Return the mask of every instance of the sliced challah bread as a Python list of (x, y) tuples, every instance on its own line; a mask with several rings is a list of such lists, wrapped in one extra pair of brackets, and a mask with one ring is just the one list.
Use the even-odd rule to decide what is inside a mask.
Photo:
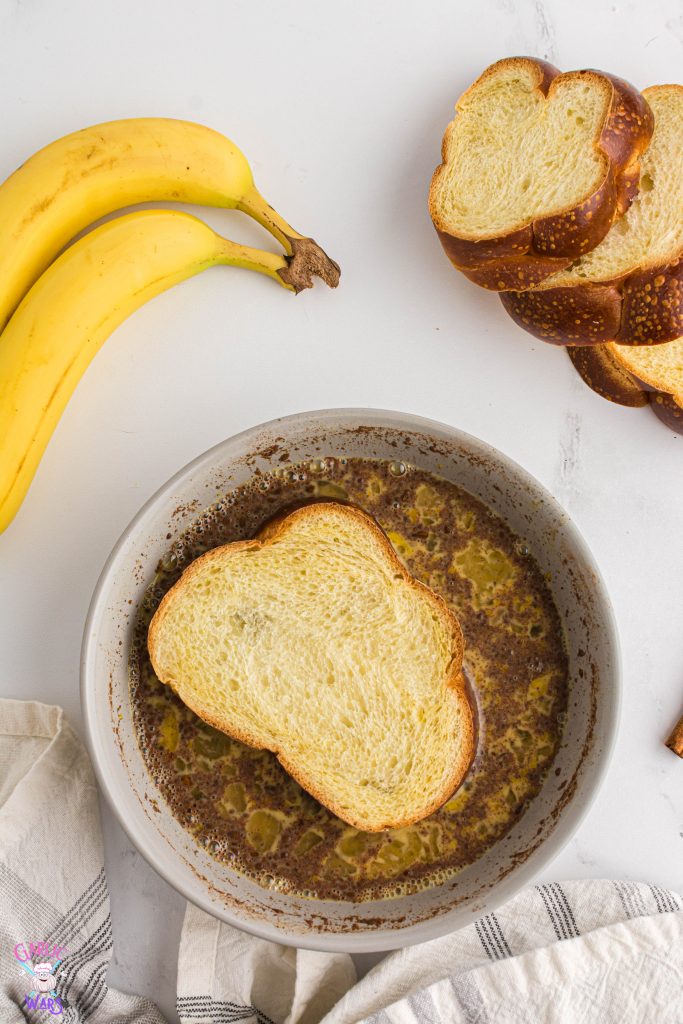
[(442, 244), (453, 264), (476, 283), (493, 290), (530, 288), (596, 246), (608, 231), (616, 215), (626, 209), (639, 183), (639, 159), (652, 136), (652, 114), (639, 92), (623, 80), (592, 70), (562, 74), (548, 63), (529, 57), (506, 58), (490, 66), (458, 100), (455, 119), (447, 126), (442, 145), (442, 162), (433, 175), (429, 197), (429, 211)]
[(518, 324), (537, 337), (555, 344), (585, 345), (613, 341), (629, 345), (650, 345), (674, 340), (683, 334), (683, 98), (683, 86), (666, 85), (648, 88), (643, 92), (655, 116), (655, 129), (650, 146), (642, 157), (640, 190), (627, 212), (614, 224), (602, 243), (567, 269), (548, 278), (533, 291), (514, 291), (501, 296), (504, 306)]
[(670, 342), (653, 346), (626, 346), (613, 343), (598, 347), (608, 349), (611, 355), (624, 371), (629, 373), (650, 392), (650, 403), (653, 410), (666, 425), (679, 433), (683, 433), (683, 337)]
[(625, 369), (610, 351), (607, 345), (569, 346), (566, 351), (575, 368), (586, 384), (601, 397), (617, 404), (629, 407), (642, 407), (647, 405), (649, 401), (648, 395), (629, 372)]
[(249, 745), (274, 751), (284, 768), (310, 793), (347, 823), (368, 832), (400, 827), (428, 816), (454, 792), (469, 768), (475, 751), (474, 710), (462, 672), (463, 640), (459, 624), (440, 597), (410, 576), (376, 522), (359, 510), (332, 501), (305, 506), (269, 524), (254, 541), (236, 542), (210, 551), (192, 563), (162, 601), (149, 628), (148, 645), (154, 671), (202, 720)]
[(654, 346), (625, 346), (608, 343), (586, 346), (568, 346), (566, 350), (574, 366), (586, 384), (601, 397), (618, 404), (631, 407), (649, 406), (662, 422), (677, 433), (683, 434), (683, 337), (675, 341)]
[(683, 337), (667, 343), (653, 346), (627, 346), (611, 343), (605, 347), (622, 368), (649, 388), (672, 395), (683, 408)]

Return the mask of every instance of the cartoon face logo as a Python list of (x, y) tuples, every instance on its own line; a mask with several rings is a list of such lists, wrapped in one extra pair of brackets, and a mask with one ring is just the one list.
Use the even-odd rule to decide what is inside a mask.
[(38, 992), (45, 993), (54, 991), (56, 984), (56, 979), (53, 973), (53, 965), (48, 961), (36, 964), (33, 969), (34, 973), (34, 981)]
[(25, 994), (24, 1004), (28, 1010), (46, 1010), (52, 1015), (60, 1015), (64, 1013), (65, 1005), (56, 991), (57, 986), (56, 969), (62, 962), (67, 949), (43, 941), (38, 943), (17, 943), (14, 949), (14, 955), (22, 974), (31, 990)]

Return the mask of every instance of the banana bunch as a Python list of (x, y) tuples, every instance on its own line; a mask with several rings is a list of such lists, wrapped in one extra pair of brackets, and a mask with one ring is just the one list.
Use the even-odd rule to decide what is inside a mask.
[[(0, 532), (6, 528), (20, 506), (59, 417), (89, 363), (111, 332), (131, 313), (154, 295), (213, 265), (232, 265), (264, 273), (295, 294), (311, 285), (315, 275), (334, 288), (339, 281), (339, 268), (312, 239), (300, 235), (265, 201), (256, 188), (247, 159), (229, 139), (199, 124), (153, 118), (116, 121), (88, 128), (58, 140), (34, 155), (0, 186), (0, 478)], [(286, 250), (283, 256), (227, 241), (198, 219), (178, 211), (152, 210), (134, 212), (103, 224), (62, 251), (75, 236), (94, 221), (121, 208), (149, 200), (182, 202), (243, 210), (265, 227)]]

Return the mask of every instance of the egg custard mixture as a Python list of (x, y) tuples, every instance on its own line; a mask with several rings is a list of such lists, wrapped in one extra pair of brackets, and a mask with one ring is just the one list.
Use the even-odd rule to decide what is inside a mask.
[[(310, 897), (355, 901), (406, 894), (444, 880), (478, 858), (513, 826), (537, 792), (558, 748), (567, 704), (567, 663), (561, 627), (546, 581), (525, 545), (486, 506), (450, 482), (399, 462), (326, 458), (258, 475), (200, 516), (166, 553), (139, 610), (131, 661), (131, 691), (137, 737), (146, 765), (174, 816), (212, 856), (265, 886)], [(153, 674), (146, 648), (147, 626), (161, 599), (195, 557), (218, 544), (253, 537), (268, 519), (297, 502), (324, 497), (352, 502), (376, 517), (411, 574), (441, 595), (458, 616), (466, 641), (464, 668), (476, 692), (479, 714), (479, 746), (475, 762), (461, 788), (437, 812), (410, 827), (370, 834), (349, 827), (299, 787), (270, 752), (253, 749), (204, 724)]]

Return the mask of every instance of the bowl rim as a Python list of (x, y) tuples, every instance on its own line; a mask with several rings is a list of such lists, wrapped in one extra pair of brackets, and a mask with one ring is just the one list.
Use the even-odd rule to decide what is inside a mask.
[[(218, 919), (252, 935), (284, 945), (321, 951), (357, 953), (389, 951), (446, 935), (495, 910), (529, 883), (557, 856), (575, 834), (594, 803), (614, 756), (622, 705), (622, 657), (616, 617), (606, 585), (595, 558), (577, 525), (553, 494), (528, 471), (505, 453), (455, 426), (410, 413), (375, 408), (345, 407), (288, 414), (247, 428), (206, 449), (178, 470), (147, 499), (119, 536), (100, 573), (87, 611), (80, 655), (80, 695), (86, 738), (86, 744), (99, 786), (107, 802), (129, 840), (156, 873), (189, 902)], [(404, 928), (382, 928), (366, 932), (290, 932), (266, 921), (240, 915), (231, 908), (218, 906), (203, 894), (155, 863), (154, 851), (147, 839), (147, 829), (126, 818), (99, 756), (96, 723), (97, 715), (89, 668), (95, 653), (97, 638), (94, 628), (109, 587), (112, 570), (131, 534), (175, 486), (205, 463), (212, 463), (219, 451), (244, 445), (265, 432), (311, 422), (324, 426), (326, 420), (389, 427), (427, 434), (436, 432), (500, 463), (523, 484), (540, 492), (593, 576), (595, 608), (607, 637), (612, 657), (609, 685), (605, 690), (609, 705), (603, 708), (603, 731), (601, 748), (592, 771), (573, 800), (563, 809), (552, 831), (523, 862), (493, 886), (478, 908), (470, 910), (469, 921), (453, 923), (450, 911)]]

